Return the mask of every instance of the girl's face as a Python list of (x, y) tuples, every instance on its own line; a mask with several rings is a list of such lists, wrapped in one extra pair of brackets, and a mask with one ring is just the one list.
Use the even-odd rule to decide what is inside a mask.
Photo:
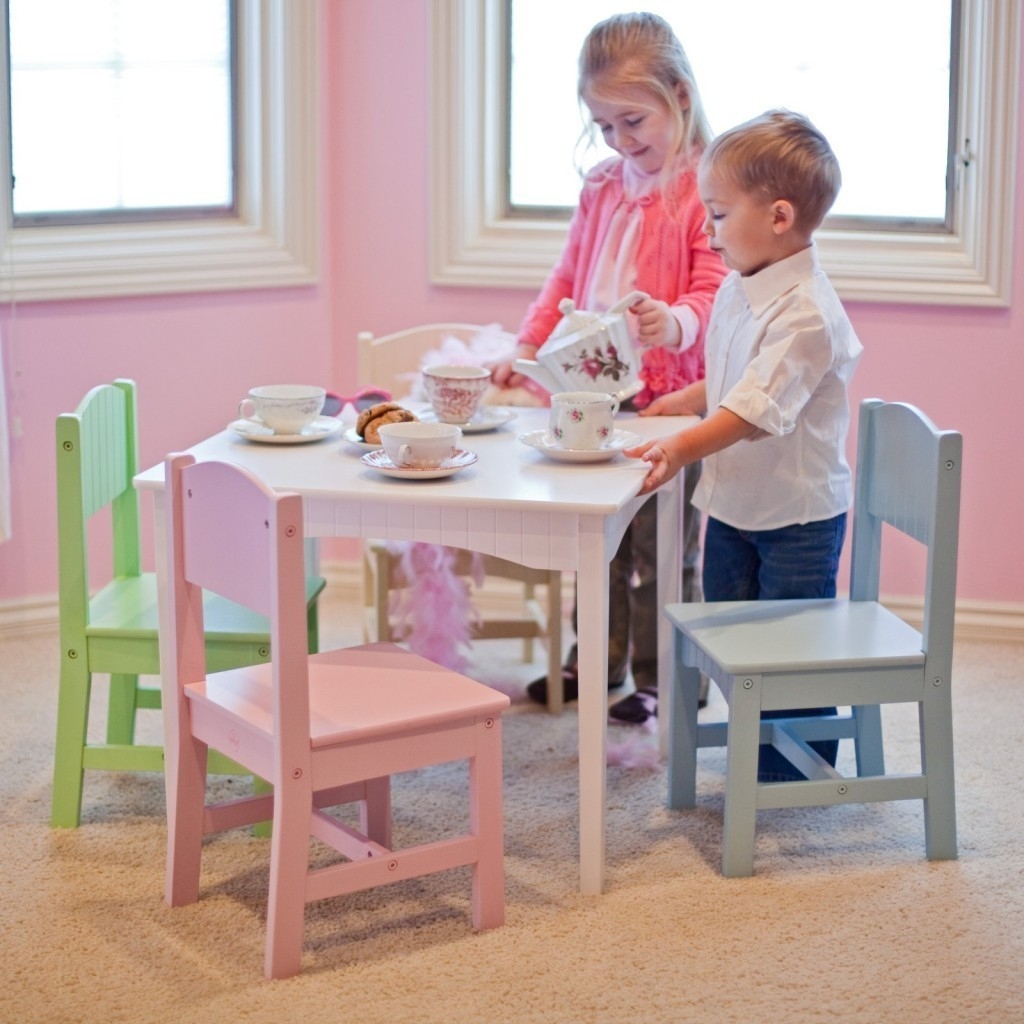
[[(675, 154), (675, 132), (677, 123), (671, 112), (648, 90), (635, 86), (626, 86), (600, 98), (596, 97), (587, 89), (583, 89), (583, 98), (607, 145), (641, 172), (651, 174), (659, 172)], [(688, 109), (688, 100), (680, 99), (683, 110)]]

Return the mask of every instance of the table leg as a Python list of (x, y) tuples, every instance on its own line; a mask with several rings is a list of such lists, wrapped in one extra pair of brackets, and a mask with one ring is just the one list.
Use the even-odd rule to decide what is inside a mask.
[(606, 759), (607, 724), (608, 570), (611, 552), (605, 538), (605, 520), (597, 518), (581, 523), (578, 544), (577, 608), (579, 694), (578, 709), (580, 888), (583, 894), (599, 894), (603, 889), (605, 857)]
[[(657, 581), (658, 607), (663, 610), (668, 604), (680, 601), (682, 596), (683, 518), (682, 485), (683, 474), (679, 473), (670, 484), (662, 487), (656, 492), (657, 508), (657, 549), (658, 571)], [(659, 749), (662, 757), (667, 757), (669, 738), (669, 711), (672, 681), (673, 635), (674, 627), (663, 613), (658, 621), (658, 729)]]

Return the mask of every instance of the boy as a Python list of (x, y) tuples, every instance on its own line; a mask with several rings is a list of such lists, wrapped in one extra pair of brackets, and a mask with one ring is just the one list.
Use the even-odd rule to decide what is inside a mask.
[[(703, 474), (692, 503), (707, 514), (703, 586), (707, 601), (833, 597), (852, 490), (844, 444), (851, 419), (847, 389), (862, 348), (836, 294), (819, 265), (813, 235), (833, 203), (841, 182), (839, 166), (826, 139), (805, 117), (785, 111), (770, 111), (715, 138), (702, 157), (697, 182), (706, 213), (704, 230), (730, 270), (715, 299), (706, 340), (706, 379), (654, 401), (641, 415), (696, 414), (704, 417), (696, 427), (625, 451), (650, 463), (641, 493), (649, 493), (696, 459), (704, 459)], [(758, 777), (768, 780), (803, 778), (775, 750), (763, 747)], [(811, 744), (834, 764), (837, 742)], [(808, 709), (806, 715), (828, 714), (828, 709)]]

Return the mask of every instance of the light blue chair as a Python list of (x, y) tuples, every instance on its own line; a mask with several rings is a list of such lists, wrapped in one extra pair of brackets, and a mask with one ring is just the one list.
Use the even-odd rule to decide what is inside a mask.
[[(677, 808), (695, 807), (697, 750), (701, 747), (727, 747), (722, 858), (723, 876), (746, 876), (753, 873), (756, 812), (766, 809), (896, 800), (923, 800), (927, 858), (957, 858), (951, 703), (951, 678), (963, 437), (955, 431), (939, 431), (920, 411), (908, 405), (871, 400), (861, 403), (856, 471), (850, 599), (670, 604), (665, 611), (676, 628), (670, 712), (669, 806)], [(884, 525), (919, 541), (927, 551), (923, 630), (919, 632), (879, 602), (879, 584)], [(880, 704), (917, 703), (920, 727), (920, 772), (885, 774)], [(806, 776), (806, 781), (768, 783), (757, 781), (758, 744), (771, 743)], [(808, 746), (808, 740), (853, 738), (858, 774), (847, 779)], [(697, 724), (697, 705), (700, 670), (716, 682), (728, 702), (728, 722)], [(852, 712), (822, 717), (761, 720), (761, 712), (835, 705)]]

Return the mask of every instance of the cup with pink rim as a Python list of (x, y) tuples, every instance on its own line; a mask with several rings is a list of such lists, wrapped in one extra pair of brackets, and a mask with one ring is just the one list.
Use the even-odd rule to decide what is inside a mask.
[(478, 409), (491, 380), (491, 371), (481, 366), (440, 364), (424, 368), (422, 372), (422, 379), (425, 393), (438, 420), (444, 423), (465, 424), (472, 420)]

